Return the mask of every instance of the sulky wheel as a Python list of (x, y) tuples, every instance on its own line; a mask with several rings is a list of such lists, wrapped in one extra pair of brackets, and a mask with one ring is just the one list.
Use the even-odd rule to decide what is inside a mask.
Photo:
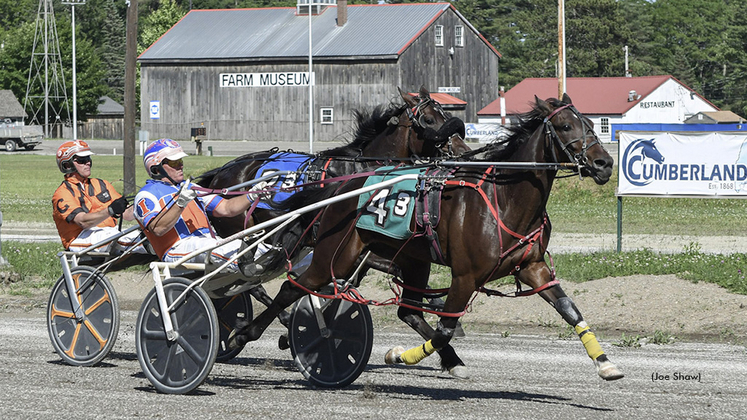
[(250, 292), (245, 292), (238, 295), (212, 300), (214, 306), (218, 317), (219, 341), (219, 345), (216, 361), (222, 363), (226, 362), (234, 358), (243, 350), (243, 346), (232, 350), (228, 348), (227, 343), (228, 337), (236, 324), (237, 318), (244, 318), (250, 321), (253, 317), (253, 312)]
[(198, 287), (191, 289), (184, 297), (174, 304), (190, 285), (191, 281), (184, 278), (170, 278), (163, 281), (166, 304), (173, 307), (170, 317), (174, 331), (174, 340), (169, 340), (166, 333), (155, 289), (151, 290), (146, 297), (138, 316), (136, 327), (136, 352), (143, 372), (150, 381), (161, 393), (182, 394), (190, 392), (202, 384), (212, 369), (218, 349), (218, 329), (217, 316), (211, 300), (205, 291)]
[[(330, 300), (318, 299), (322, 309), (315, 309), (310, 296), (305, 296), (297, 302), (292, 313), (291, 326), (289, 330), (290, 348), (296, 364), (306, 379), (316, 386), (328, 388), (342, 388), (355, 381), (365, 368), (369, 359), (373, 343), (373, 326), (369, 308), (364, 305), (339, 299)], [(316, 311), (321, 310), (327, 329), (321, 328)]]
[[(57, 354), (67, 363), (74, 366), (91, 366), (100, 362), (111, 350), (115, 343), (119, 327), (119, 306), (114, 288), (104, 274), (91, 267), (79, 266), (71, 270), (71, 276), (76, 289), (72, 294), (68, 291), (64, 275), (60, 277), (52, 289), (47, 308), (47, 326), (50, 339)], [(76, 314), (72, 299), (76, 300), (81, 307)]]

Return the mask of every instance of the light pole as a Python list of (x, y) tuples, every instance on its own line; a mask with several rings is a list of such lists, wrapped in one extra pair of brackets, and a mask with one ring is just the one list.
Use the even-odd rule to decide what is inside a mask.
[(76, 41), (75, 20), (75, 5), (85, 5), (85, 0), (65, 0), (60, 3), (67, 5), (71, 5), (72, 21), (72, 83), (73, 105), (73, 135), (72, 137), (74, 141), (78, 138), (77, 133), (77, 93), (76, 78), (77, 80), (76, 71), (76, 46), (75, 39)]

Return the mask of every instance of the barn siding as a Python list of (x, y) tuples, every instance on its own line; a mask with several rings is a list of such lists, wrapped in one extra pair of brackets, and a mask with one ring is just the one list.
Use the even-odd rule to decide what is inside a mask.
[[(467, 102), (466, 110), (451, 112), (467, 122), (477, 122), (476, 114), (498, 94), (498, 56), (449, 8), (401, 54), (398, 60), (350, 60), (328, 61), (319, 58), (312, 64), (316, 79), (314, 90), (314, 141), (337, 141), (351, 138), (353, 127), (353, 109), (367, 110), (378, 104), (385, 105), (393, 101), (401, 104), (396, 87), (415, 93), (422, 84), (435, 93), (440, 86), (459, 86), (462, 92), (452, 95)], [(188, 140), (191, 127), (206, 126), (208, 140), (274, 140), (306, 142), (308, 138), (308, 87), (288, 87), (220, 88), (219, 73), (304, 72), (308, 70), (308, 61), (260, 64), (188, 64), (159, 65), (141, 62), (141, 128), (148, 131), (151, 139), (166, 137)], [(447, 51), (454, 43), (454, 25), (464, 25), (465, 47), (456, 47), (453, 59)], [(334, 107), (334, 124), (322, 126), (320, 110), (324, 107)], [(435, 47), (433, 25), (444, 25), (445, 46)], [(149, 119), (150, 100), (160, 100), (160, 120)]]

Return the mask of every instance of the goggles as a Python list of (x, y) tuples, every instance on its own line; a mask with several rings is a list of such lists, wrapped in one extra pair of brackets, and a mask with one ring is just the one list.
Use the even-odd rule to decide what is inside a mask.
[(82, 165), (91, 164), (92, 160), (90, 156), (74, 156), (73, 159), (74, 162)]
[(175, 160), (171, 160), (165, 159), (163, 162), (164, 164), (169, 166), (172, 168), (177, 169), (182, 167), (183, 165), (183, 160), (181, 159)]

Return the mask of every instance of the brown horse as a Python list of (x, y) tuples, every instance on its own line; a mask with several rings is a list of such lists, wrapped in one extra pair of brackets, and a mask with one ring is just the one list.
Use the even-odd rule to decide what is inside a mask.
[[(416, 98), (398, 89), (404, 105), (376, 106), (370, 113), (355, 111), (356, 126), (353, 141), (342, 146), (320, 152), (316, 155), (288, 152), (292, 156), (305, 162), (304, 168), (308, 174), (302, 180), (313, 180), (315, 175), (319, 178), (330, 178), (359, 171), (367, 166), (389, 160), (408, 160), (418, 158), (457, 156), (471, 150), (464, 142), (464, 125), (462, 121), (444, 111), (439, 103), (431, 98), (428, 90), (422, 85)], [(197, 177), (196, 181), (199, 185), (213, 189), (223, 189), (250, 181), (261, 175), (256, 172), (277, 154), (278, 149), (247, 154), (232, 160), (221, 167), (209, 171)], [(246, 228), (247, 222), (242, 215), (231, 218), (217, 218), (210, 220), (219, 236), (227, 237)], [(275, 182), (280, 185), (287, 179), (281, 178)], [(266, 220), (260, 210), (257, 214), (262, 220)]]
[[(404, 104), (398, 105), (392, 104), (388, 107), (378, 106), (369, 114), (356, 111), (356, 127), (354, 140), (348, 144), (321, 152), (316, 155), (300, 154), (292, 152), (280, 153), (276, 150), (253, 153), (242, 156), (197, 177), (197, 183), (204, 187), (219, 190), (241, 184), (263, 175), (259, 170), (266, 170), (266, 164), (274, 159), (300, 162), (298, 169), (301, 174), (291, 174), (301, 182), (332, 178), (361, 170), (367, 166), (388, 161), (407, 161), (417, 158), (446, 157), (461, 154), (471, 150), (464, 142), (464, 125), (462, 121), (443, 111), (441, 105), (430, 97), (429, 91), (423, 86), (415, 97), (398, 89)], [(215, 218), (210, 221), (220, 237), (228, 237), (256, 223), (271, 219), (281, 213), (266, 207), (253, 210), (250, 219), (242, 215), (231, 218)], [(290, 233), (286, 230), (275, 235), (276, 252), (266, 253), (264, 262), (271, 270), (265, 273), (267, 277), (273, 278), (282, 272), (282, 262), (289, 259), (298, 239), (298, 226), (292, 226), (296, 231)], [(288, 183), (290, 174), (274, 179), (271, 192)]]
[[(415, 97), (398, 89), (403, 103), (375, 107), (370, 113), (356, 112), (356, 125), (353, 141), (348, 144), (321, 152), (316, 155), (292, 153), (280, 153), (276, 150), (253, 153), (235, 159), (198, 177), (197, 181), (201, 186), (218, 190), (241, 184), (266, 174), (269, 170), (267, 164), (280, 165), (279, 161), (298, 162), (299, 173), (278, 177), (270, 190), (287, 183), (291, 176), (297, 176), (300, 183), (324, 179), (330, 179), (362, 170), (368, 166), (384, 162), (409, 162), (414, 159), (451, 157), (471, 150), (464, 142), (464, 123), (443, 110), (440, 104), (431, 98), (429, 91), (423, 86)], [(274, 235), (272, 239), (273, 250), (266, 252), (257, 262), (264, 271), (247, 276), (243, 285), (240, 280), (212, 291), (213, 295), (220, 296), (223, 290), (235, 290), (238, 285), (265, 305), (269, 305), (272, 300), (260, 283), (277, 277), (285, 271), (285, 261), (290, 260), (295, 266), (313, 244), (313, 238), (307, 236), (301, 241), (303, 233), (313, 220), (313, 215), (306, 216)], [(258, 207), (251, 212), (251, 217), (239, 216), (232, 218), (213, 218), (211, 222), (219, 236), (228, 237), (252, 225), (275, 218), (285, 212), (267, 208)], [(380, 267), (390, 267), (390, 262), (369, 257), (368, 264)], [(280, 312), (280, 319), (285, 326), (288, 322), (288, 313)], [(285, 349), (287, 345), (282, 337), (279, 345)]]
[[(309, 291), (317, 291), (336, 277), (348, 276), (354, 271), (357, 258), (366, 247), (383, 257), (392, 259), (399, 266), (405, 287), (402, 300), (417, 301), (428, 284), (428, 267), (433, 261), (451, 267), (452, 280), (437, 329), (424, 326), (407, 310), (400, 308), (399, 315), (409, 323), (416, 324), (426, 342), (421, 346), (407, 350), (400, 347), (390, 350), (385, 359), (387, 363), (414, 364), (449, 344), (459, 317), (465, 310), (473, 295), (489, 281), (511, 275), (544, 298), (577, 332), (589, 356), (595, 363), (599, 376), (607, 380), (620, 379), (623, 375), (607, 357), (570, 297), (563, 292), (545, 258), (551, 228), (546, 213), (546, 204), (559, 167), (564, 163), (573, 166), (580, 176), (590, 177), (598, 184), (605, 184), (611, 176), (613, 160), (599, 142), (590, 121), (574, 108), (569, 97), (564, 95), (563, 100), (535, 98), (533, 110), (523, 116), (506, 141), (485, 150), (481, 161), (488, 162), (502, 161), (507, 164), (479, 167), (465, 165), (452, 171), (447, 178), (440, 177), (440, 194), (429, 195), (431, 200), (440, 200), (441, 219), (434, 224), (435, 235), (417, 235), (408, 239), (393, 239), (378, 232), (356, 228), (355, 220), (366, 214), (365, 205), (359, 208), (358, 199), (348, 199), (329, 205), (321, 217), (316, 247), (311, 265), (297, 280), (297, 285), (286, 280), (270, 307), (250, 323), (238, 323), (228, 345), (240, 345), (259, 338), (276, 314)], [(306, 197), (294, 197), (286, 203), (287, 208), (301, 207), (295, 200), (326, 197), (332, 194), (306, 193)], [(362, 187), (364, 180), (352, 180), (336, 194)], [(453, 360), (444, 360), (442, 354), (442, 368), (452, 368)], [(427, 173), (420, 178), (427, 181), (431, 175)]]

